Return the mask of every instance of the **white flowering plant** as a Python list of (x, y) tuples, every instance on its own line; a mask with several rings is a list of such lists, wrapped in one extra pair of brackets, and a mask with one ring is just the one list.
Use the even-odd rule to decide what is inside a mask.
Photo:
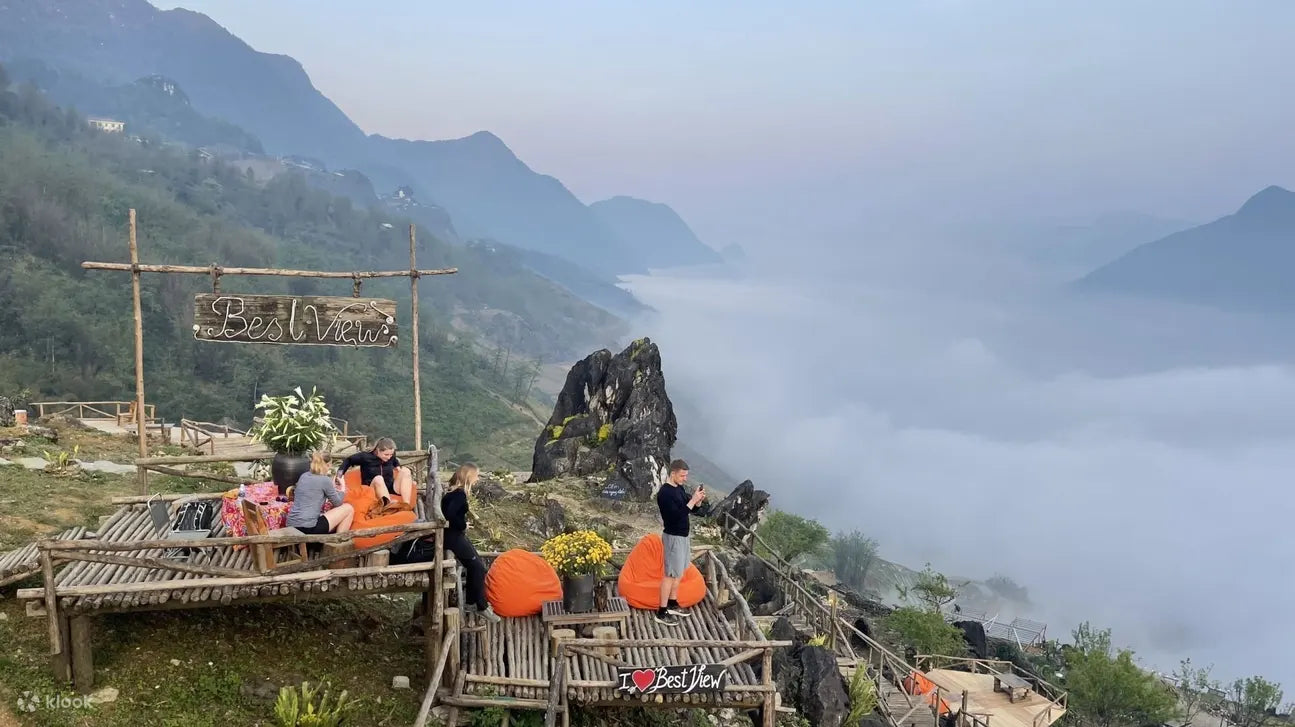
[(324, 399), (313, 387), (310, 396), (305, 396), (299, 386), (292, 393), (276, 397), (263, 395), (255, 408), (263, 411), (262, 416), (250, 432), (251, 437), (276, 453), (300, 454), (331, 444), (337, 432)]

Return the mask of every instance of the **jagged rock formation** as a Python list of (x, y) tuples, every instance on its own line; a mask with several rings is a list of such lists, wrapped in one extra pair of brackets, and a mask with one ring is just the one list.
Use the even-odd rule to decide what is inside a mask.
[(740, 484), (715, 506), (711, 515), (725, 537), (746, 546), (750, 546), (750, 535), (735, 523), (734, 520), (753, 532), (762, 518), (770, 497), (769, 493), (755, 488), (750, 479)]
[(676, 440), (677, 422), (665, 385), (658, 347), (645, 337), (615, 355), (603, 348), (572, 366), (551, 417), (535, 444), (530, 482), (543, 481), (566, 475), (581, 476), (607, 474), (607, 492), (623, 493), (629, 499), (646, 501), (665, 478), (672, 448)]
[(974, 621), (957, 621), (952, 624), (963, 632), (964, 638), (973, 656), (982, 659), (991, 658), (988, 650), (986, 632), (982, 623)]
[(838, 667), (835, 655), (826, 648), (808, 645), (807, 640), (786, 617), (778, 617), (771, 625), (770, 640), (794, 642), (792, 648), (776, 650), (773, 655), (771, 676), (779, 693), (806, 718), (809, 724), (839, 727), (848, 714), (850, 706), (848, 689)]
[(799, 648), (798, 653), (801, 669), (800, 699), (799, 710), (811, 724), (821, 727), (840, 727), (851, 708), (848, 693), (834, 654), (824, 647), (806, 645)]
[(15, 422), (14, 406), (10, 399), (6, 397), (0, 396), (0, 427), (10, 427), (14, 426)]

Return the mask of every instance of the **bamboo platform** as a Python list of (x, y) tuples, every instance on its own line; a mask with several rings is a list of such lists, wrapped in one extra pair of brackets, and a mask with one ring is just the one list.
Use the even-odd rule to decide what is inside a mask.
[[(55, 588), (67, 595), (59, 596), (58, 608), (67, 616), (89, 614), (216, 606), (289, 598), (303, 594), (322, 594), (334, 591), (334, 595), (427, 590), (431, 565), (410, 569), (391, 565), (372, 573), (370, 568), (330, 570), (322, 563), (310, 579), (264, 582), (274, 576), (256, 577), (250, 548), (219, 547), (199, 550), (188, 560), (168, 561), (175, 568), (193, 567), (195, 572), (118, 563), (72, 561), (55, 574)], [(145, 504), (123, 506), (101, 526), (97, 541), (122, 545), (149, 541), (157, 536)], [(165, 549), (119, 551), (116, 558), (163, 559)], [(211, 575), (224, 571), (243, 572), (233, 576), (238, 582), (221, 585), (212, 583)], [(19, 599), (44, 599), (44, 588), (20, 589)], [(224, 524), (217, 519), (211, 538), (227, 537)], [(90, 555), (114, 557), (109, 551), (91, 550)], [(35, 604), (28, 609), (30, 615), (43, 615)], [(281, 562), (289, 554), (281, 549), (276, 555)], [(41, 567), (37, 562), (35, 572), (39, 574)], [(206, 568), (208, 575), (196, 571)], [(176, 502), (170, 510), (174, 516)]]
[[(41, 569), (38, 549), (36, 543), (29, 543), (23, 547), (0, 554), (0, 586), (9, 585), (40, 573)], [(95, 533), (84, 527), (78, 526), (67, 530), (55, 536), (55, 540), (76, 540), (95, 537)]]
[[(391, 566), (388, 551), (404, 541), (433, 536), (441, 543), (443, 523), (436, 509), (428, 519), (425, 500), (417, 500), (418, 522), (326, 535), (279, 534), (232, 537), (218, 518), (208, 538), (172, 541), (158, 536), (144, 496), (131, 499), (105, 520), (90, 540), (74, 529), (65, 540), (46, 539), (34, 544), (43, 587), (19, 589), (16, 597), (26, 602), (27, 615), (48, 620), (55, 677), (72, 682), (84, 693), (94, 686), (90, 620), (95, 616), (117, 613), (199, 608), (409, 591), (432, 594), (455, 577), (458, 567), (454, 559)], [(341, 543), (386, 533), (394, 534), (396, 539), (367, 549), (325, 549), (304, 561), (295, 561), (296, 543)], [(443, 592), (424, 618), (430, 660), (442, 641), (439, 625), (444, 599)], [(275, 547), (276, 567), (261, 573), (254, 565), (254, 547)], [(185, 500), (221, 497), (221, 493), (167, 496), (171, 517)], [(172, 548), (188, 548), (188, 558), (166, 557)], [(441, 491), (437, 484), (429, 498)]]
[[(772, 651), (792, 644), (766, 640), (722, 562), (708, 548), (694, 561), (706, 575), (707, 595), (674, 627), (655, 622), (654, 611), (631, 609), (626, 630), (615, 637), (586, 638), (577, 626), (575, 638), (551, 638), (541, 616), (502, 619), (500, 623), (460, 623), (458, 609), (447, 608), (446, 646), (416, 725), (424, 725), (430, 707), (437, 700), (451, 707), (449, 725), (454, 726), (458, 708), (487, 707), (545, 710), (547, 724), (568, 723), (571, 703), (589, 707), (627, 708), (704, 709), (736, 708), (764, 710), (766, 725), (773, 725), (777, 696), (771, 675)], [(619, 689), (617, 667), (638, 669), (716, 664), (727, 672), (727, 682), (722, 690), (645, 694)]]
[(966, 711), (977, 716), (995, 727), (1046, 727), (1062, 717), (1066, 711), (1065, 707), (1034, 691), (1029, 692), (1025, 698), (1011, 703), (1006, 694), (994, 691), (994, 673), (974, 673), (944, 669), (934, 669), (926, 672), (926, 677), (948, 694), (950, 703), (956, 701), (954, 695), (967, 694)]

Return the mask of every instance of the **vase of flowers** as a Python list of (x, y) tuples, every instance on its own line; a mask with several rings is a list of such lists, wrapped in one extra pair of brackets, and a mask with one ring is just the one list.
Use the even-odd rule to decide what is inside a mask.
[(298, 478), (309, 469), (309, 451), (330, 446), (337, 431), (330, 418), (330, 413), (322, 397), (312, 388), (312, 395), (306, 396), (298, 386), (291, 394), (275, 397), (264, 395), (255, 407), (263, 412), (248, 434), (275, 453), (271, 466), (271, 477), (281, 493), (288, 487), (295, 485)]
[(562, 584), (564, 609), (569, 613), (582, 613), (594, 610), (594, 595), (598, 579), (612, 555), (611, 545), (593, 530), (581, 530), (559, 535), (546, 541), (541, 548), (542, 557), (557, 571)]

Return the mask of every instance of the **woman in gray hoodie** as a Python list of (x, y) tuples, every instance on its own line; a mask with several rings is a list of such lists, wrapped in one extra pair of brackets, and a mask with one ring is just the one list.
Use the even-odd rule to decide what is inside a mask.
[[(350, 531), (354, 517), (354, 508), (348, 503), (343, 502), (344, 494), (335, 487), (329, 463), (329, 454), (324, 451), (314, 451), (311, 456), (310, 471), (302, 474), (293, 489), (293, 503), (285, 520), (285, 526), (296, 528), (304, 534), (315, 535)], [(326, 500), (335, 506), (327, 512), (322, 511)]]

